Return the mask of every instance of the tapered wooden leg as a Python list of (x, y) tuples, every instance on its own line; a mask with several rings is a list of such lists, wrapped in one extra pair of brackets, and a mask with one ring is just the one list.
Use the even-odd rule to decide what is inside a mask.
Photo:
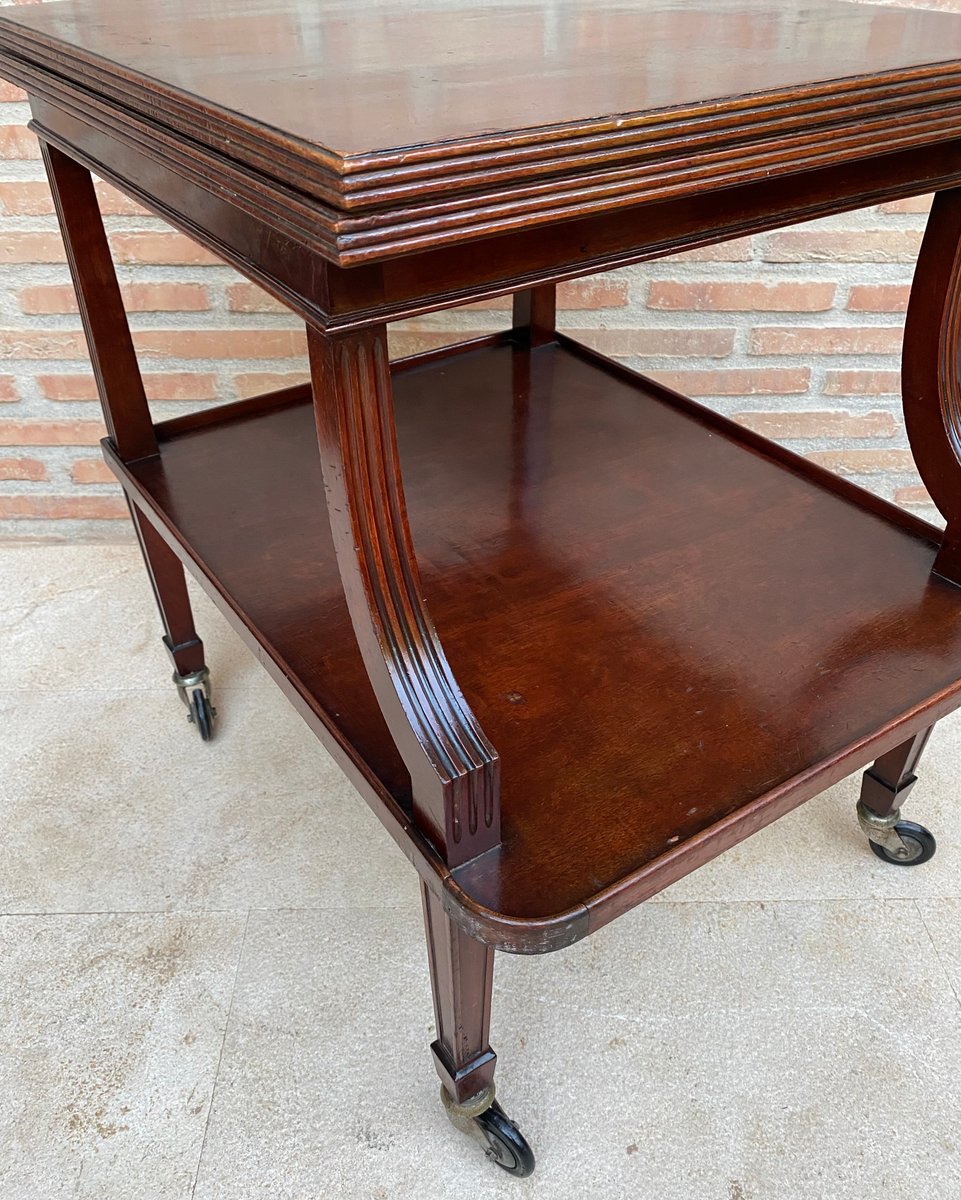
[(182, 563), (150, 523), (133, 504), (129, 504), (131, 515), (155, 597), (164, 630), (163, 640), (178, 675), (185, 678), (205, 670), (204, 647), (196, 632)]
[(492, 1087), (496, 1056), (488, 1044), (493, 974), (493, 950), (471, 937), (445, 913), (438, 898), (422, 883), (422, 894), (437, 1034), (432, 1050), (437, 1070), (446, 1091), (456, 1103), (463, 1104)]
[(934, 727), (930, 726), (876, 760), (863, 776), (860, 800), (866, 809), (880, 817), (886, 817), (898, 810), (917, 781), (915, 769)]
[(901, 805), (916, 782), (915, 769), (932, 730), (931, 725), (876, 760), (863, 777), (861, 796), (857, 809), (860, 824), (877, 856), (895, 865), (912, 866), (927, 862), (935, 854), (936, 842), (930, 831), (912, 821), (901, 821)]
[(59, 220), (108, 433), (125, 463), (157, 455), (157, 442), (109, 246), (89, 170), (54, 147), (41, 143), (47, 174)]
[(493, 950), (473, 939), (448, 917), (437, 897), (422, 883), (422, 893), (435, 1014), (438, 1037), (431, 1047), (441, 1081), (444, 1105), (455, 1128), (480, 1140), (492, 1160), (507, 1173), (520, 1177), (529, 1176), (535, 1167), (534, 1155), (524, 1135), (495, 1098), (493, 1081), (496, 1057), (489, 1044), (489, 1032), (493, 971)]
[[(108, 433), (123, 461), (130, 462), (156, 455), (159, 450), (108, 242), (90, 173), (86, 168), (52, 146), (42, 144), (43, 155), (65, 245)], [(195, 677), (206, 674), (203, 648), (194, 627), (182, 564), (145, 517), (131, 504), (131, 515), (165, 630), (164, 641), (179, 676), (207, 690), (206, 682)]]

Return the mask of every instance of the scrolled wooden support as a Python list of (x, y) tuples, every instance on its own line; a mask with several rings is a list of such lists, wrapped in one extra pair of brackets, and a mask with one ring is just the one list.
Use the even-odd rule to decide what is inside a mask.
[(933, 568), (936, 573), (961, 586), (961, 189), (951, 189), (935, 195), (918, 261), (906, 319), (902, 371), (902, 393), (906, 429), (919, 474), (946, 523), (944, 538)]
[(499, 843), (499, 759), (457, 685), (425, 603), (408, 522), (396, 441), (385, 325), (333, 336), (307, 326), (315, 409), (330, 520), (338, 562), (353, 625), (374, 691), (396, 744), (411, 775), (415, 819), (443, 853), (449, 865), (456, 866)]

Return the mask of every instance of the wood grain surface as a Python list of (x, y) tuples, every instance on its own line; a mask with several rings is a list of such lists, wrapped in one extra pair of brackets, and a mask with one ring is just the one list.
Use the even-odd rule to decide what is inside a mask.
[[(502, 844), (452, 872), (451, 882), (493, 941), (499, 921), (527, 926), (500, 938), (512, 948), (546, 948), (591, 909), (598, 924), (883, 752), (958, 704), (961, 673), (961, 606), (958, 588), (932, 574), (937, 531), (782, 451), (764, 454), (762, 440), (566, 342), (539, 347), (491, 345), (401, 369), (394, 379), (399, 446), (425, 598), (460, 686), (502, 761)], [(193, 558), (242, 611), (242, 620), (313, 704), (319, 733), (332, 729), (402, 808), (411, 811), (410, 780), (380, 712), (352, 634), (326, 518), (309, 394), (278, 407), (234, 412), (221, 424), (184, 425), (162, 440), (160, 456), (121, 471), (162, 522), (179, 531)]]
[(252, 129), (323, 151), (332, 159), (360, 158), (370, 170), (379, 151), (405, 150), (384, 160), (403, 167), (452, 155), (455, 143), (470, 141), (474, 151), (515, 131), (514, 145), (550, 141), (549, 129), (567, 138), (576, 130), (627, 134), (621, 117), (712, 105), (704, 114), (753, 109), (747, 98), (768, 93), (776, 99), (798, 88), (835, 92), (837, 83), (947, 63), (961, 56), (961, 22), (957, 15), (819, 0), (538, 0), (511, 4), (494, 0), (432, 0), (414, 5), (391, 0), (172, 0), (145, 10), (124, 0), (73, 0), (3, 13), (2, 22), (25, 46), (53, 48), (93, 79), (110, 80), (130, 96), (168, 94), (186, 108), (211, 110)]
[(5, 75), (86, 121), (125, 135), (184, 178), (214, 189), (214, 173), (241, 191), (254, 180), (281, 196), (291, 212), (308, 197), (336, 262), (374, 261), (431, 244), (447, 244), (777, 177), (955, 139), (961, 115), (961, 15), (822, 0), (719, 0), (712, 4), (645, 0), (519, 4), (468, 2), (411, 6), (390, 0), (361, 5), (310, 0), (178, 0), (145, 13), (121, 0), (70, 0), (0, 12), (0, 65)]

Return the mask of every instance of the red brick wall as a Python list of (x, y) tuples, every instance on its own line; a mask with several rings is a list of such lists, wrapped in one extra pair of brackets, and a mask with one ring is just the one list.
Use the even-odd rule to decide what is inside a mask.
[[(904, 308), (928, 203), (922, 200), (884, 206), (565, 285), (560, 292), (561, 325), (608, 354), (622, 359), (901, 503), (921, 506), (925, 501), (906, 442), (898, 397), (898, 370)], [(16, 88), (0, 83), (0, 537), (84, 538), (125, 536), (124, 504), (99, 459), (96, 443), (102, 432), (92, 379), (36, 143), (24, 127), (28, 110)], [(103, 184), (100, 195), (151, 399), (160, 417), (278, 387), (305, 377), (303, 334), (294, 320), (254, 286)], [(412, 320), (391, 331), (397, 354), (506, 323), (504, 302)]]

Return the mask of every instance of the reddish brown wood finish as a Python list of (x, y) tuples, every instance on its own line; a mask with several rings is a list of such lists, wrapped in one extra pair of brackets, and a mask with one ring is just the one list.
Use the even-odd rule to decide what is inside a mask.
[[(42, 151), (68, 258), (107, 429), (123, 460), (132, 461), (157, 454), (157, 442), (117, 279), (92, 181), (88, 170), (45, 143)], [(184, 676), (204, 667), (204, 648), (195, 631), (182, 563), (132, 504), (131, 515), (165, 631), (164, 641), (177, 672)]]
[(7, 75), (27, 83), (32, 94), (71, 79), (95, 94), (116, 134), (148, 124), (156, 132), (142, 143), (156, 161), (209, 188), (215, 164), (238, 207), (292, 219), (300, 197), (333, 262), (349, 265), (623, 208), (767, 179), (956, 137), (961, 104), (961, 26), (952, 14), (905, 12), (826, 0), (724, 0), (688, 5), (652, 0), (625, 5), (612, 0), (532, 1), (513, 10), (500, 5), (435, 5), (423, 14), (398, 0), (338, 5), (307, 0), (280, 0), (266, 9), (256, 0), (175, 0), (151, 12), (152, 37), (143, 37), (143, 15), (123, 0), (75, 0), (68, 6), (23, 8), (0, 15), (0, 46)]
[(860, 800), (867, 808), (879, 816), (886, 816), (901, 806), (917, 781), (915, 770), (930, 737), (933, 727), (929, 726), (879, 758), (863, 776)]
[[(394, 375), (398, 434), (413, 541), (418, 546), (422, 591), (461, 687), (502, 760), (502, 844), (452, 872), (447, 886), (468, 930), (497, 946), (517, 950), (551, 949), (603, 922), (904, 740), (959, 703), (961, 609), (956, 588), (930, 574), (939, 534), (923, 523), (718, 417), (564, 340), (535, 350), (490, 346), (409, 366)], [(129, 487), (185, 541), (198, 564), (237, 603), (273, 658), (334, 729), (400, 807), (410, 809), (410, 783), (354, 648), (332, 544), (321, 519), (323, 481), (310, 436), (312, 416), (306, 391), (302, 403), (196, 428), (162, 442), (160, 456), (124, 472)], [(242, 497), (227, 483), (243, 475)], [(444, 421), (456, 396), (457, 422)]]
[[(202, 663), (179, 561), (186, 560), (421, 873), (437, 1027), (436, 1061), (446, 1091), (462, 1102), (489, 1085), (492, 948), (545, 952), (582, 937), (875, 757), (863, 794), (878, 813), (905, 795), (930, 725), (961, 701), (961, 394), (958, 383), (961, 300), (961, 177), (961, 17), (825, 0), (719, 0), (709, 5), (656, 0), (473, 5), (469, 37), (461, 7), (304, 0), (174, 0), (146, 15), (123, 0), (78, 0), (0, 12), (0, 71), (30, 91), (109, 427), (104, 453), (126, 488), (177, 665)], [(556, 282), (815, 216), (939, 189), (909, 310), (905, 346), (905, 419), (923, 477), (949, 522), (946, 539), (928, 525), (556, 333)], [(308, 323), (312, 384), (152, 426), (87, 167), (94, 170), (239, 268)], [(516, 293), (511, 332), (388, 368), (385, 321), (503, 293)], [(531, 28), (545, 35), (532, 57)]]
[(157, 453), (157, 444), (133, 344), (90, 172), (52, 146), (41, 144), (45, 165), (60, 224), (108, 433), (124, 460), (131, 461)]
[(934, 568), (942, 576), (961, 585), (961, 189), (939, 192), (933, 204), (920, 254), (906, 319), (902, 375), (905, 423), (918, 469), (927, 488), (946, 521), (945, 537)]
[[(153, 131), (146, 127), (127, 140), (122, 133), (126, 114), (101, 114), (94, 122), (84, 98), (61, 94), (63, 88), (45, 77), (30, 86), (35, 131), (237, 267), (314, 325), (330, 330), (392, 320), (464, 302), (516, 291), (531, 284), (556, 281), (629, 264), (827, 214), (961, 184), (961, 142), (938, 143), (896, 154), (888, 144), (853, 170), (848, 164), (823, 166), (794, 176), (766, 178), (759, 182), (691, 196), (679, 202), (671, 197), (611, 214), (590, 214), (543, 227), (500, 234), (484, 240), (483, 247), (452, 245), (346, 270), (327, 260), (332, 248), (319, 236), (315, 213), (295, 193), (287, 196), (281, 213), (270, 212), (255, 185), (221, 175), (221, 162), (209, 164), (210, 177), (204, 186), (186, 181), (181, 170), (158, 165), (143, 148)], [(248, 203), (238, 208), (238, 197), (247, 197)]]
[(164, 629), (164, 643), (178, 675), (186, 676), (205, 668), (204, 646), (196, 631), (182, 563), (178, 557), (134, 504), (129, 503), (133, 523)]
[(460, 1104), (481, 1092), (493, 1082), (496, 1057), (489, 1043), (494, 951), (470, 936), (443, 909), (440, 901), (426, 885), (421, 886), (436, 1025), (438, 1036), (432, 1047), (436, 1069), (446, 1090)]
[(516, 341), (525, 343), (533, 348), (555, 340), (556, 330), (556, 287), (552, 285), (545, 285), (540, 287), (519, 292), (513, 296), (513, 328)]
[(235, 137), (237, 159), (315, 187), (326, 176), (344, 192), (369, 192), (392, 167), (405, 182), (462, 175), (474, 160), (490, 157), (499, 165), (536, 161), (544, 173), (561, 174), (573, 156), (645, 145), (703, 130), (743, 131), (778, 117), (802, 114), (809, 129), (846, 100), (873, 91), (875, 101), (907, 98), (957, 81), (958, 23), (950, 14), (902, 12), (815, 0), (717, 0), (679, 5), (661, 0), (570, 0), (562, 6), (538, 0), (515, 5), (439, 3), (419, 11), (397, 0), (372, 0), (366, 4), (276, 0), (266, 9), (260, 0), (172, 0), (150, 16), (151, 38), (144, 37), (144, 15), (120, 0), (77, 0), (57, 10), (3, 14), (11, 49), (33, 62), (48, 58), (133, 108), (160, 109), (168, 125), (219, 148), (218, 135)]
[(496, 845), (500, 839), (499, 760), (458, 687), (426, 607), (408, 523), (396, 443), (385, 327), (334, 337), (307, 329), (320, 450), (335, 550), (354, 630), (377, 698), (411, 778), (414, 817), (452, 867)]

